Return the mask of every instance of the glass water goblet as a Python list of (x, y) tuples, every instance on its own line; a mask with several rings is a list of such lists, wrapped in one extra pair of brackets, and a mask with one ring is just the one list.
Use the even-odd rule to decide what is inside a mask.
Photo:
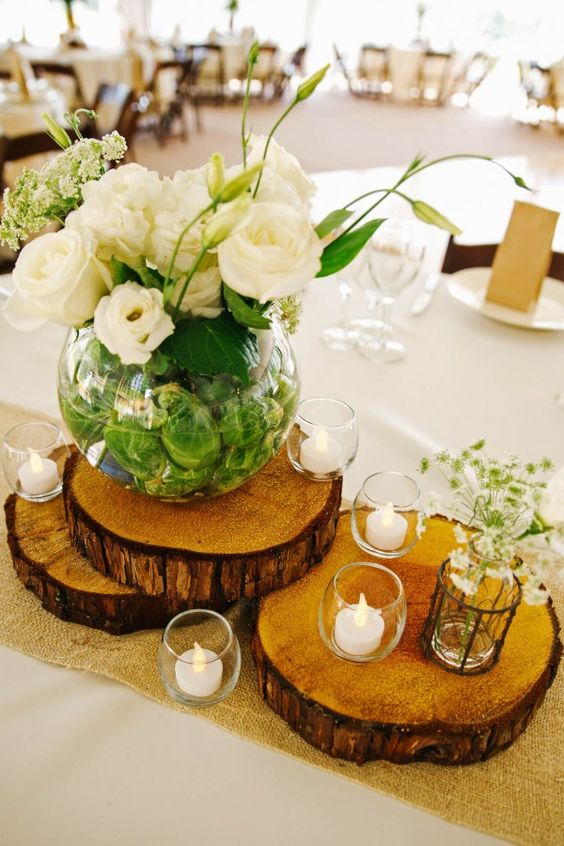
[(338, 287), (339, 297), (339, 316), (336, 323), (325, 328), (322, 333), (321, 337), (326, 346), (333, 350), (340, 351), (346, 351), (355, 347), (360, 333), (347, 321), (348, 305), (353, 289), (351, 283), (347, 277), (343, 275), (339, 277)]
[(392, 309), (398, 294), (415, 280), (420, 270), (425, 252), (425, 247), (418, 227), (408, 220), (390, 220), (385, 222), (368, 243), (365, 252), (365, 272), (360, 278), (370, 292), (378, 292), (381, 304), (381, 320), (375, 322), (375, 333), (361, 335), (358, 344), (359, 353), (372, 361), (393, 362), (401, 360), (405, 355), (406, 350), (403, 344), (393, 336), (391, 317)]

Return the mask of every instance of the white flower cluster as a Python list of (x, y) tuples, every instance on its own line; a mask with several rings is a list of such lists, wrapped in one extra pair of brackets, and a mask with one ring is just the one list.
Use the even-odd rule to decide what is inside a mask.
[(63, 222), (70, 211), (78, 206), (82, 199), (81, 188), (92, 180), (98, 180), (105, 171), (108, 162), (121, 160), (126, 152), (127, 146), (124, 138), (115, 131), (101, 139), (83, 139), (76, 142), (47, 163), (38, 171), (24, 169), (13, 189), (6, 188), (3, 198), (3, 215), (0, 227), (0, 241), (15, 250), (28, 235), (40, 231), (52, 220)]
[[(485, 444), (481, 441), (454, 454), (445, 450), (434, 456), (434, 463), (446, 478), (453, 495), (448, 510), (448, 516), (459, 521), (454, 527), (456, 542), (463, 545), (450, 552), (451, 576), (453, 584), (466, 595), (475, 595), (484, 576), (500, 578), (514, 573), (519, 579), (525, 602), (532, 605), (546, 602), (548, 594), (543, 582), (549, 567), (564, 553), (564, 467), (560, 468), (547, 483), (537, 480), (537, 474), (552, 470), (552, 462), (544, 457), (539, 463), (523, 462), (517, 455), (511, 455), (503, 462), (485, 455), (483, 451)], [(435, 495), (427, 495), (425, 514), (445, 512), (440, 499)], [(431, 465), (429, 459), (421, 459), (420, 472), (427, 472)], [(466, 546), (470, 537), (461, 523), (469, 528), (475, 554)]]
[[(115, 133), (98, 142), (78, 141), (38, 174), (26, 173), (18, 188), (17, 203), (10, 199), (14, 213), (5, 218), (5, 229), (14, 244), (22, 231), (53, 217), (53, 207), (58, 203), (64, 211), (65, 228), (60, 232), (39, 238), (23, 248), (14, 272), (15, 292), (4, 308), (4, 317), (20, 328), (33, 328), (46, 319), (67, 325), (79, 325), (94, 318), (94, 331), (110, 351), (115, 351), (124, 363), (145, 363), (154, 349), (174, 330), (174, 322), (188, 315), (215, 319), (221, 311), (221, 287), (223, 282), (239, 295), (264, 303), (293, 296), (304, 288), (319, 271), (323, 246), (310, 221), (310, 202), (315, 188), (294, 157), (272, 140), (263, 163), (266, 137), (250, 137), (247, 168), (237, 167), (224, 173), (221, 157), (216, 155), (205, 167), (164, 177), (137, 164), (128, 164), (102, 174), (105, 158), (120, 156), (125, 148)], [(158, 272), (153, 290), (131, 279), (111, 290), (111, 263), (114, 259), (132, 268)], [(67, 260), (70, 242), (82, 245), (76, 252), (85, 259), (79, 269)], [(57, 291), (57, 302), (44, 296), (50, 291)]]

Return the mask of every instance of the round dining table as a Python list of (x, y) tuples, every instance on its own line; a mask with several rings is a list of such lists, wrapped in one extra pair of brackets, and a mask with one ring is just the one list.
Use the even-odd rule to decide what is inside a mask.
[[(492, 846), (502, 840), (446, 821), (421, 809), (243, 739), (193, 715), (170, 710), (107, 678), (50, 665), (0, 646), (0, 809), (4, 843), (20, 846), (41, 840), (47, 844), (202, 844), (241, 844), (255, 845), (380, 843), (432, 845), (442, 842), (462, 846)], [(302, 396), (338, 397), (354, 407), (361, 432), (358, 456), (344, 477), (343, 497), (353, 498), (364, 478), (377, 471), (396, 470), (415, 475), (420, 457), (443, 447), (457, 448), (485, 437), (489, 453), (503, 456), (512, 451), (527, 459), (549, 454), (557, 465), (564, 464), (564, 411), (553, 399), (564, 387), (564, 331), (532, 331), (490, 319), (451, 296), (443, 275), (427, 310), (414, 317), (410, 309), (429, 272), (439, 269), (446, 242), (445, 233), (429, 229), (427, 259), (420, 277), (398, 297), (394, 314), (395, 326), (408, 351), (403, 362), (379, 365), (362, 357), (355, 348), (342, 352), (327, 349), (320, 336), (324, 328), (344, 318), (336, 279), (317, 279), (306, 289), (301, 324), (292, 341), (302, 375)], [(424, 198), (457, 222), (470, 240), (500, 240), (513, 202), (524, 194), (503, 171), (488, 163), (449, 163), (420, 175), (409, 188), (412, 196)], [(17, 332), (0, 320), (0, 400), (28, 408), (30, 417), (39, 412), (57, 416), (56, 363), (67, 330), (50, 324), (30, 335)], [(365, 191), (389, 185), (398, 169), (379, 169), (318, 174), (317, 218)], [(520, 159), (506, 163), (541, 190), (534, 200), (562, 208), (564, 173), (557, 162)], [(365, 313), (364, 294), (352, 276), (348, 317)], [(407, 214), (395, 201), (382, 208), (384, 215)], [(555, 244), (563, 243), (561, 226)], [(0, 282), (9, 289), (9, 277)]]

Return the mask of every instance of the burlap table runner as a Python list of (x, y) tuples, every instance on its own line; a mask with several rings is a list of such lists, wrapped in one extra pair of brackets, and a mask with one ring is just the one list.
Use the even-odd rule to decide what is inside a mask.
[[(537, 846), (554, 846), (564, 843), (564, 672), (560, 670), (540, 710), (527, 730), (511, 748), (485, 763), (464, 767), (443, 767), (424, 763), (401, 766), (383, 762), (372, 762), (361, 767), (329, 757), (311, 747), (267, 707), (258, 696), (254, 666), (249, 647), (251, 616), (248, 605), (240, 603), (228, 612), (241, 643), (242, 667), (239, 684), (230, 698), (215, 707), (191, 712), (242, 737), (292, 756), (306, 763), (335, 773), (434, 813), (450, 821), (519, 843)], [(156, 659), (161, 630), (153, 630), (117, 637), (75, 624), (63, 622), (42, 609), (36, 597), (26, 590), (15, 576), (3, 529), (0, 545), (0, 643), (39, 659), (69, 668), (92, 671), (119, 681), (169, 708), (187, 710), (166, 695), (158, 675)], [(13, 406), (0, 404), (0, 432), (38, 415)], [(564, 619), (564, 591), (560, 589), (552, 594), (560, 620)], [(8, 492), (3, 478), (0, 483), (0, 494), (3, 501)]]

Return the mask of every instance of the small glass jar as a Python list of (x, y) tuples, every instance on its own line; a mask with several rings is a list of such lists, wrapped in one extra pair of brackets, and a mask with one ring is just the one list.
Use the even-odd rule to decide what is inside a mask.
[(288, 457), (292, 465), (299, 473), (315, 480), (329, 480), (341, 476), (354, 460), (358, 447), (358, 427), (354, 410), (346, 403), (337, 399), (319, 397), (303, 400), (299, 406), (287, 442)]
[(429, 611), (420, 636), (420, 642), (424, 655), (445, 670), (463, 675), (475, 675), (488, 671), (497, 663), (509, 628), (521, 599), (521, 587), (516, 577), (502, 561), (488, 558), (481, 554), (478, 548), (478, 535), (468, 542), (469, 569), (464, 575), (466, 581), (474, 587), (473, 592), (467, 593), (461, 589), (460, 572), (448, 558), (440, 567)]
[(14, 427), (5, 434), (2, 447), (2, 462), (6, 478), (12, 490), (24, 499), (35, 502), (46, 502), (62, 492), (62, 479), (64, 466), (70, 452), (59, 427), (53, 423), (43, 422), (29, 422)]
[(182, 704), (194, 707), (203, 707), (215, 704), (223, 700), (232, 693), (239, 679), (241, 664), (240, 646), (229, 622), (219, 613), (206, 609), (192, 609), (179, 614), (170, 621), (164, 630), (158, 653), (158, 668), (165, 688), (171, 697)]
[(421, 493), (417, 484), (411, 477), (395, 471), (374, 473), (364, 481), (354, 501), (352, 509), (352, 530), (355, 541), (362, 550), (370, 554), (389, 559), (400, 557), (412, 548), (418, 540), (422, 529)]
[(318, 624), (321, 637), (326, 646), (338, 657), (355, 663), (367, 663), (381, 660), (389, 655), (399, 642), (406, 623), (406, 602), (402, 583), (396, 574), (382, 565), (370, 562), (353, 562), (339, 569), (327, 586), (319, 608)]

